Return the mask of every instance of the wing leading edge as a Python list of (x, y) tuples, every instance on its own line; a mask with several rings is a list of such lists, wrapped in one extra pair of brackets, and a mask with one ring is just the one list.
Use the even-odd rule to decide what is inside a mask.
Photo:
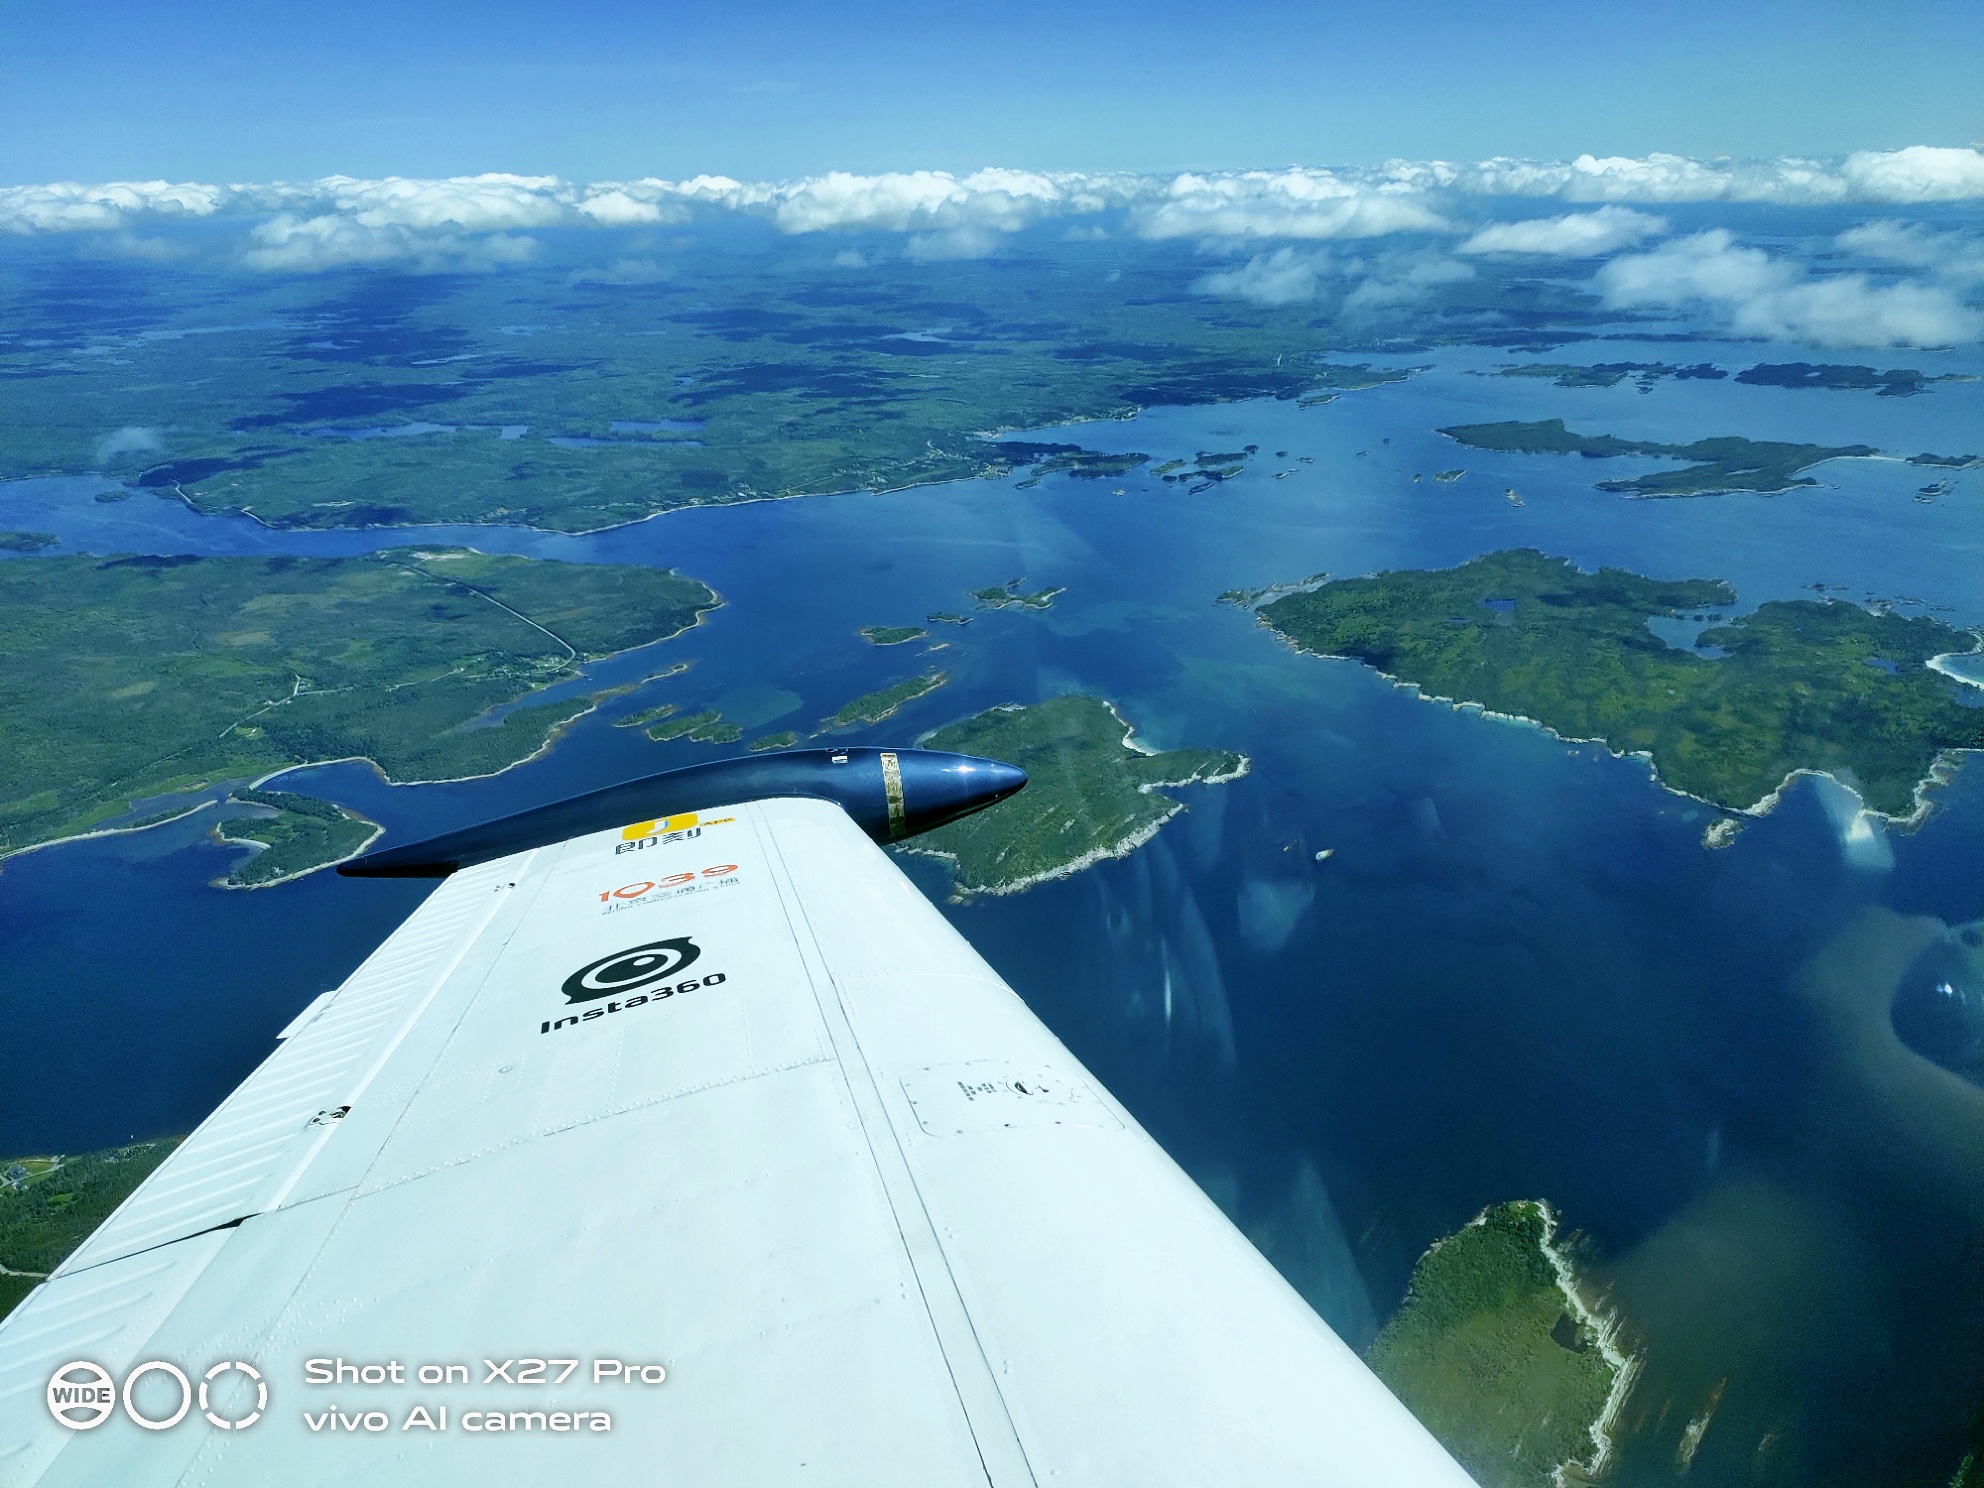
[[(457, 872), (0, 1328), (0, 1485), (625, 1483), (1094, 1484), (1468, 1484), (1458, 1467), (837, 805), (783, 797), (697, 812), (695, 821), (594, 832)], [(214, 1427), (195, 1409), (169, 1430), (142, 1430), (120, 1412), (89, 1432), (64, 1431), (43, 1404), (51, 1372), (80, 1358), (121, 1379), (142, 1361), (171, 1361), (196, 1383), (215, 1363), (248, 1362), (270, 1387), (266, 1412), (247, 1430)], [(397, 1364), (405, 1382), (310, 1381), (314, 1359), (359, 1369)]]

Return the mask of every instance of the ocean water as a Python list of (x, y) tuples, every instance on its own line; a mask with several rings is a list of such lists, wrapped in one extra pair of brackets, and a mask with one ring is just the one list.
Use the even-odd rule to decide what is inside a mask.
[[(1369, 1341), (1426, 1245), (1494, 1201), (1547, 1197), (1579, 1232), (1649, 1357), (1624, 1462), (1627, 1481), (1670, 1481), (1679, 1431), (1724, 1381), (1689, 1477), (1707, 1483), (1946, 1480), (1981, 1370), (1976, 1233), (1984, 1135), (1960, 1092), (1934, 1081), (1913, 1105), (1889, 1099), (1896, 1046), (1863, 1011), (1883, 995), (1858, 948), (1888, 933), (1872, 910), (1961, 921), (1984, 912), (1984, 771), (1965, 764), (1920, 830), (1889, 833), (1827, 782), (1802, 780), (1720, 852), (1700, 844), (1714, 812), (1653, 785), (1645, 764), (1418, 698), (1354, 664), (1299, 656), (1217, 594), (1324, 573), (1442, 565), (1511, 545), (1667, 576), (1722, 576), (1752, 605), (1826, 591), (1983, 626), (1984, 471), (1959, 473), (1933, 502), (1913, 500), (1928, 474), (1892, 460), (1839, 461), (1813, 470), (1822, 485), (1781, 496), (1634, 502), (1592, 487), (1661, 462), (1487, 455), (1433, 433), (1451, 422), (1564, 416), (1576, 430), (1681, 441), (1717, 432), (1964, 454), (1984, 425), (1984, 384), (1947, 383), (1916, 399), (1682, 381), (1590, 391), (1471, 374), (1520, 358), (1441, 350), (1434, 371), (1312, 409), (1275, 401), (1178, 409), (1054, 431), (1051, 438), (1168, 458), (1256, 443), (1247, 473), (1196, 495), (1140, 471), (1120, 480), (1006, 479), (683, 512), (585, 537), (467, 528), (284, 534), (147, 493), (105, 504), (106, 481), (58, 479), (0, 485), (0, 526), (55, 531), (75, 551), (355, 553), (419, 540), (580, 561), (676, 565), (714, 585), (726, 604), (681, 638), (596, 665), (578, 691), (693, 664), (586, 719), (547, 757), (488, 781), (397, 788), (360, 764), (291, 772), (282, 784), (348, 803), (404, 839), (722, 752), (610, 725), (660, 701), (722, 708), (755, 731), (807, 730), (849, 698), (935, 663), (952, 681), (857, 740), (902, 741), (984, 706), (1084, 689), (1111, 698), (1151, 744), (1238, 748), (1253, 762), (1243, 780), (1180, 792), (1190, 808), (1133, 856), (1011, 898), (954, 904), (937, 863), (905, 856), (904, 868), (1355, 1346)], [(22, 1030), (0, 1098), (0, 1150), (72, 1149), (190, 1127), (258, 1060), (296, 1009), (342, 977), (420, 900), (421, 886), (312, 877), (269, 891), (216, 891), (231, 855), (207, 839), (208, 813), (149, 832), (53, 847), (0, 864), (0, 1011)], [(971, 608), (965, 591), (1016, 578), (1068, 587), (1048, 612), (987, 612), (909, 647), (871, 648), (855, 630)], [(1818, 352), (1625, 344), (1572, 348), (1542, 360), (1826, 360)]]

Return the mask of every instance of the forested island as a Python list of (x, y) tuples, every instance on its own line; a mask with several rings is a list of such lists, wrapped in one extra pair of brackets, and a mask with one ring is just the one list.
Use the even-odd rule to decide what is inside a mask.
[(1633, 455), (1665, 457), (1695, 462), (1677, 470), (1657, 472), (1631, 479), (1599, 482), (1598, 489), (1642, 497), (1683, 497), (1736, 492), (1777, 493), (1818, 483), (1799, 472), (1833, 458), (1874, 456), (1879, 450), (1865, 445), (1830, 447), (1808, 444), (1754, 441), (1736, 436), (1708, 438), (1681, 445), (1623, 439), (1610, 435), (1586, 436), (1568, 431), (1562, 419), (1528, 422), (1515, 421), (1453, 426), (1436, 431), (1465, 446), (1502, 452), (1576, 454), (1590, 459)]
[(231, 793), (231, 802), (264, 808), (272, 814), (261, 816), (228, 816), (215, 826), (214, 836), (226, 845), (248, 845), (256, 850), (232, 868), (223, 882), (233, 888), (268, 887), (343, 861), (363, 851), (383, 830), (377, 823), (337, 805), (298, 793), (238, 788)]
[(1103, 859), (1126, 856), (1185, 806), (1159, 788), (1232, 780), (1246, 772), (1246, 756), (1214, 749), (1145, 750), (1133, 742), (1133, 730), (1108, 702), (1076, 693), (1027, 706), (1000, 706), (937, 731), (922, 741), (925, 747), (995, 758), (1027, 770), (1028, 788), (998, 805), (922, 836), (904, 850), (948, 858), (959, 894), (1012, 894), (1049, 879), (1066, 876)]
[(1963, 706), (1962, 684), (1926, 665), (1939, 654), (1971, 651), (1978, 638), (1931, 619), (1879, 613), (1841, 601), (1771, 601), (1747, 616), (1703, 629), (1693, 650), (1671, 646), (1650, 630), (1648, 620), (1694, 618), (1736, 602), (1734, 590), (1718, 579), (1655, 580), (1614, 568), (1584, 574), (1567, 560), (1511, 549), (1444, 570), (1407, 570), (1336, 581), (1271, 601), (1257, 611), (1264, 622), (1306, 652), (1353, 658), (1437, 697), (1533, 720), (1566, 738), (1600, 740), (1616, 751), (1647, 753), (1665, 785), (1729, 809), (1756, 810), (1797, 770), (1823, 771), (1854, 787), (1872, 810), (1903, 818), (1918, 810), (1918, 792), (1946, 750), (1984, 748), (1984, 710)]
[(1415, 1266), (1407, 1297), (1365, 1354), (1372, 1368), (1484, 1488), (1552, 1488), (1567, 1482), (1588, 1482), (1601, 1473), (1610, 1452), (1612, 1427), (1637, 1369), (1616, 1344), (1613, 1322), (1595, 1314), (1583, 1299), (1570, 1257), (1556, 1242), (1556, 1218), (1548, 1206), (1538, 1201), (1518, 1201), (1489, 1208), (1460, 1230), (1436, 1242)]

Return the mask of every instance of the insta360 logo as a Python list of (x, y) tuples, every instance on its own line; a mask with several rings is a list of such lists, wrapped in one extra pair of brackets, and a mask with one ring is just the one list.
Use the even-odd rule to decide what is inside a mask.
[[(211, 1366), (196, 1388), (175, 1364), (156, 1360), (137, 1365), (126, 1375), (121, 1392), (123, 1408), (133, 1422), (146, 1430), (161, 1431), (177, 1425), (186, 1417), (196, 1398), (201, 1412), (214, 1427), (225, 1430), (243, 1430), (256, 1423), (267, 1409), (269, 1388), (257, 1370), (245, 1362), (224, 1361)], [(47, 1406), (59, 1425), (83, 1432), (103, 1424), (114, 1412), (120, 1393), (110, 1373), (90, 1361), (74, 1361), (54, 1371), (46, 1391)], [(238, 1418), (223, 1417), (212, 1408), (210, 1386), (220, 1375), (237, 1370), (255, 1385), (255, 1409)], [(152, 1373), (162, 1373), (178, 1384), (178, 1405), (166, 1416), (149, 1416), (140, 1411), (133, 1398), (134, 1386)]]

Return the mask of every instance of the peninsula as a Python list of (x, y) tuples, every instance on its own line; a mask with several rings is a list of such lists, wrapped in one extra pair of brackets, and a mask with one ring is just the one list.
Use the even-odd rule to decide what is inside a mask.
[(1575, 454), (1588, 458), (1655, 456), (1695, 462), (1676, 470), (1661, 471), (1627, 480), (1599, 482), (1598, 489), (1640, 497), (1681, 497), (1740, 492), (1772, 494), (1818, 483), (1800, 471), (1835, 458), (1872, 456), (1880, 452), (1869, 445), (1832, 446), (1756, 441), (1734, 436), (1709, 438), (1682, 445), (1623, 439), (1610, 435), (1584, 436), (1569, 431), (1561, 418), (1534, 422), (1504, 422), (1451, 426), (1436, 431), (1467, 447), (1501, 452)]
[(1399, 571), (1328, 583), (1262, 605), (1260, 619), (1305, 652), (1357, 659), (1432, 696), (1536, 721), (1564, 738), (1600, 740), (1616, 751), (1646, 754), (1667, 787), (1733, 810), (1765, 810), (1786, 778), (1797, 771), (1826, 772), (1857, 790), (1869, 808), (1895, 818), (1921, 810), (1920, 792), (1947, 750), (1984, 748), (1984, 710), (1962, 706), (1963, 684), (1928, 665), (1937, 655), (1974, 650), (1978, 638), (1934, 620), (1875, 612), (1840, 601), (1772, 601), (1746, 616), (1702, 630), (1692, 650), (1670, 645), (1649, 629), (1650, 620), (1696, 620), (1737, 600), (1729, 585), (1714, 579), (1656, 580), (1613, 568), (1586, 575), (1569, 562), (1528, 549), (1493, 553), (1452, 569)]
[(1614, 1425), (1638, 1371), (1638, 1361), (1620, 1350), (1616, 1321), (1586, 1304), (1567, 1249), (1556, 1242), (1557, 1218), (1547, 1203), (1520, 1201), (1490, 1207), (1457, 1232), (1436, 1242), (1416, 1264), (1405, 1300), (1365, 1354), (1371, 1367), (1484, 1488), (1545, 1488), (1599, 1478), (1609, 1463)]
[(1015, 764), (1029, 772), (1029, 787), (1005, 802), (921, 837), (904, 850), (949, 859), (959, 896), (1013, 894), (1050, 879), (1065, 877), (1104, 859), (1125, 857), (1185, 807), (1161, 788), (1229, 781), (1247, 772), (1246, 756), (1214, 749), (1149, 750), (1134, 742), (1132, 728), (1107, 701), (1075, 693), (1028, 706), (1002, 705), (941, 729), (921, 741), (925, 747), (984, 756)]
[(533, 755), (595, 702), (584, 694), (532, 703), (533, 693), (579, 676), (582, 662), (678, 635), (720, 601), (705, 584), (666, 570), (485, 555), (459, 548), (403, 548), (359, 558), (30, 556), (0, 563), (0, 855), (111, 823), (145, 801), (319, 761), (364, 757), (397, 782), (493, 774)]
[(235, 865), (221, 883), (228, 888), (269, 887), (346, 860), (363, 851), (383, 830), (379, 824), (335, 804), (297, 793), (240, 788), (231, 792), (231, 801), (271, 812), (260, 817), (228, 816), (215, 826), (214, 836), (224, 844), (250, 846), (256, 851)]

